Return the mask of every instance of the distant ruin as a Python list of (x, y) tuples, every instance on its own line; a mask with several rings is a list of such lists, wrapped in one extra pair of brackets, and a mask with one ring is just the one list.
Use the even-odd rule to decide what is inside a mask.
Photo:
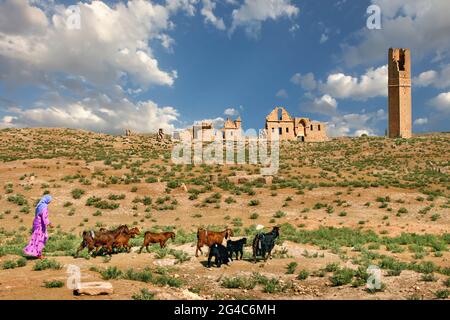
[(231, 121), (228, 117), (224, 124), (223, 129), (222, 127), (223, 138), (227, 140), (233, 140), (233, 139), (242, 137), (242, 129), (241, 124), (242, 122), (240, 117), (238, 117), (235, 121)]
[(266, 117), (265, 134), (268, 140), (271, 140), (274, 134), (278, 133), (280, 141), (291, 141), (314, 142), (328, 141), (329, 139), (326, 132), (326, 125), (321, 122), (313, 121), (308, 118), (292, 118), (284, 107), (277, 107)]
[(388, 112), (389, 116), (388, 125), (388, 134), (389, 138), (412, 138), (412, 108), (411, 85), (411, 70), (410, 49), (389, 48), (388, 67), (389, 71), (388, 76)]
[[(265, 129), (261, 130), (259, 137), (270, 141), (275, 132), (279, 132), (279, 140), (284, 141), (320, 142), (329, 140), (326, 131), (326, 126), (323, 122), (313, 121), (308, 118), (292, 118), (286, 110), (282, 107), (276, 107), (266, 118)], [(207, 122), (203, 121), (195, 124), (190, 128), (180, 131), (175, 131), (173, 135), (173, 140), (200, 140), (206, 142), (212, 142), (215, 138), (222, 139), (229, 141), (232, 140), (238, 140), (242, 138), (246, 138), (242, 127), (242, 121), (239, 116), (236, 120), (226, 119), (223, 126), (220, 130), (216, 130), (211, 122)]]

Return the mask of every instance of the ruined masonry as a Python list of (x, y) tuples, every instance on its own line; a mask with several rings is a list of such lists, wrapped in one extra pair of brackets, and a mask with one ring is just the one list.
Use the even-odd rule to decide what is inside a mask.
[(291, 141), (295, 140), (305, 142), (317, 142), (328, 141), (329, 139), (326, 132), (326, 127), (324, 123), (310, 120), (309, 118), (292, 118), (284, 107), (276, 107), (266, 118), (265, 133), (269, 141), (274, 134), (278, 133), (280, 141)]
[(412, 109), (411, 86), (411, 62), (410, 49), (394, 48), (389, 49), (388, 68), (388, 110), (389, 117), (388, 124), (388, 134), (389, 138), (412, 138)]

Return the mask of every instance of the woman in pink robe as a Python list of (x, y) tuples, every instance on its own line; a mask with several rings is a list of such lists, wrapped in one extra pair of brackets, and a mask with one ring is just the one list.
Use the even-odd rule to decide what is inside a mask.
[(32, 230), (32, 236), (28, 244), (23, 251), (25, 255), (40, 258), (38, 259), (43, 259), (42, 252), (48, 239), (47, 226), (53, 227), (52, 226), (48, 218), (48, 204), (51, 202), (52, 198), (50, 195), (45, 195), (39, 202), (36, 207)]

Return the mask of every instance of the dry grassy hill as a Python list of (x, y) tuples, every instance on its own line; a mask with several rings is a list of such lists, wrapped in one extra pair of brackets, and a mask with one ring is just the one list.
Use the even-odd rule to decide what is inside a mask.
[[(207, 166), (175, 165), (170, 162), (172, 143), (158, 143), (153, 135), (115, 136), (70, 129), (5, 129), (0, 131), (0, 253), (0, 299), (29, 298), (55, 298), (85, 299), (74, 296), (65, 288), (45, 288), (60, 285), (67, 280), (64, 265), (73, 264), (81, 267), (84, 281), (109, 279), (115, 287), (115, 294), (100, 299), (186, 298), (331, 299), (431, 299), (448, 297), (450, 270), (450, 193), (449, 174), (450, 134), (434, 134), (419, 136), (409, 140), (394, 140), (372, 137), (335, 139), (329, 142), (311, 144), (287, 143), (282, 145), (279, 173), (270, 185), (258, 180), (240, 184), (231, 183), (227, 177), (245, 170), (248, 174), (259, 173), (259, 166)], [(281, 236), (272, 261), (254, 264), (247, 260), (234, 262), (228, 267), (209, 270), (203, 266), (206, 257), (194, 258), (195, 230), (202, 225), (216, 230), (232, 225), (235, 239), (245, 236), (252, 241), (257, 223), (265, 226), (282, 225)], [(178, 235), (167, 249), (152, 248), (152, 253), (122, 253), (107, 257), (89, 257), (85, 251), (78, 260), (72, 256), (80, 242), (80, 233), (85, 229), (110, 228), (123, 223), (139, 227), (142, 235), (132, 240), (133, 246), (141, 246), (144, 230), (174, 230)], [(28, 239), (36, 201), (47, 192), (55, 198), (50, 207), (50, 218), (57, 227), (51, 232), (46, 251), (49, 260), (41, 263), (20, 258), (21, 251)], [(381, 267), (383, 287), (378, 292), (368, 292), (365, 287), (367, 266), (372, 264)], [(252, 248), (246, 247), (245, 259), (250, 257)], [(188, 191), (181, 187), (184, 182)]]

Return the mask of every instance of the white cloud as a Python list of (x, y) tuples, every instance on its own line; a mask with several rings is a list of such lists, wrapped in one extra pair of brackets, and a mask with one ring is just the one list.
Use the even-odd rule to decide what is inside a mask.
[(420, 75), (414, 78), (413, 79), (413, 84), (418, 86), (419, 87), (426, 87), (431, 85), (435, 82), (438, 77), (438, 73), (437, 72), (433, 70), (429, 70), (420, 74)]
[(300, 74), (301, 73), (297, 73), (292, 76), (291, 81), (293, 83), (300, 86), (305, 90), (309, 91), (314, 90), (317, 86), (317, 84), (313, 73), (308, 73), (304, 75)]
[(284, 89), (280, 89), (276, 94), (276, 96), (277, 98), (286, 99), (288, 98), (288, 94), (286, 90)]
[(432, 86), (436, 88), (450, 88), (450, 64), (441, 67), (439, 71), (431, 70), (422, 73), (418, 76), (413, 79), (413, 84), (420, 87), (425, 87)]
[(383, 109), (379, 109), (378, 111), (369, 113), (362, 113), (358, 114), (354, 113), (350, 114), (340, 115), (333, 116), (329, 122), (327, 122), (327, 132), (330, 136), (334, 137), (347, 136), (361, 136), (362, 134), (373, 135), (378, 135), (376, 128), (378, 122), (387, 120), (387, 116)]
[(102, 1), (80, 2), (81, 26), (79, 30), (66, 28), (67, 17), (66, 7), (49, 1), (6, 0), (0, 3), (0, 83), (16, 88), (30, 84), (38, 87), (45, 92), (31, 105), (8, 107), (0, 123), (4, 127), (28, 127), (37, 126), (70, 127), (121, 134), (125, 128), (140, 132), (150, 132), (162, 128), (168, 132), (174, 129), (179, 117), (178, 110), (169, 106), (161, 107), (151, 100), (132, 102), (127, 97), (127, 93), (131, 95), (139, 94), (156, 85), (172, 86), (177, 76), (177, 71), (162, 71), (150, 45), (156, 39), (168, 50), (172, 49), (174, 41), (167, 33), (175, 27), (171, 17), (181, 11), (193, 16), (197, 0), (169, 0), (163, 5), (143, 0), (132, 0), (108, 5)]
[(45, 32), (48, 24), (47, 18), (44, 13), (39, 9), (28, 5), (27, 0), (6, 0), (0, 4), (0, 30), (6, 34), (14, 35), (35, 34), (41, 34)]
[(168, 132), (174, 131), (174, 123), (178, 121), (179, 114), (177, 110), (171, 107), (160, 107), (155, 103), (151, 101), (141, 101), (135, 104), (125, 98), (121, 100), (113, 100), (105, 96), (94, 99), (88, 98), (82, 101), (62, 105), (48, 106), (50, 107), (41, 106), (24, 109), (22, 108), (16, 108), (9, 111), (15, 116), (5, 116), (0, 124), (0, 126), (9, 127), (63, 127), (78, 128), (95, 131), (114, 133), (118, 134), (123, 133), (124, 129), (130, 129), (137, 132), (154, 132), (161, 128)]
[(185, 12), (190, 16), (194, 16), (196, 11), (195, 5), (198, 3), (198, 0), (166, 0), (166, 8), (171, 12), (176, 12), (181, 10)]
[(414, 121), (414, 125), (415, 125), (419, 126), (424, 125), (428, 123), (428, 118), (419, 118)]
[(297, 31), (301, 28), (300, 27), (297, 23), (295, 23), (289, 28), (289, 32), (293, 35), (295, 35), (296, 31)]
[(201, 13), (204, 17), (205, 18), (205, 22), (209, 22), (210, 23), (218, 29), (221, 30), (225, 30), (226, 28), (223, 19), (221, 18), (216, 17), (213, 11), (215, 9), (216, 5), (215, 0), (202, 0), (203, 4), (203, 8), (201, 9)]
[[(216, 117), (218, 118), (210, 119), (204, 119), (195, 121), (193, 124), (199, 124), (203, 122), (212, 123), (213, 127), (213, 128), (218, 129), (222, 128), (224, 124), (225, 120), (225, 119), (221, 117)], [(188, 128), (192, 127), (192, 125), (191, 125), (186, 128)]]
[(445, 92), (447, 93), (442, 93), (432, 99), (428, 102), (428, 105), (432, 106), (437, 109), (437, 110), (445, 113), (449, 113), (450, 111), (450, 92)]
[(338, 103), (337, 102), (334, 98), (329, 95), (326, 94), (319, 98), (314, 98), (314, 100), (310, 102), (302, 104), (301, 107), (303, 110), (308, 112), (321, 114), (328, 115), (336, 115)]
[(257, 38), (260, 33), (262, 22), (270, 19), (275, 20), (285, 17), (290, 18), (297, 16), (299, 12), (299, 8), (292, 4), (290, 0), (245, 0), (243, 4), (238, 8), (233, 10), (232, 15), (232, 25), (230, 30), (230, 34), (234, 32), (239, 27), (243, 27), (245, 30), (247, 35), (252, 38)]
[(348, 65), (369, 64), (387, 59), (386, 58), (387, 49), (394, 44), (397, 47), (406, 47), (410, 48), (415, 56), (419, 59), (427, 55), (434, 55), (438, 59), (450, 53), (450, 43), (448, 40), (448, 35), (450, 31), (450, 20), (447, 13), (450, 12), (450, 1), (446, 0), (372, 0), (372, 3), (380, 6), (382, 13), (382, 30), (371, 31), (364, 27), (355, 35), (357, 39), (356, 45), (346, 43), (342, 47), (344, 60)]
[(321, 36), (320, 41), (319, 40), (320, 44), (326, 43), (324, 42), (328, 41), (329, 37), (327, 34), (323, 33)]
[(372, 68), (368, 69), (365, 74), (359, 77), (355, 77), (339, 73), (330, 74), (325, 83), (320, 84), (320, 90), (324, 93), (337, 98), (349, 98), (357, 100), (366, 100), (369, 98), (381, 96), (386, 97), (388, 92), (387, 88), (388, 74), (388, 68), (386, 64), (376, 69)]
[(235, 116), (239, 114), (239, 113), (236, 109), (232, 108), (227, 108), (226, 110), (225, 108), (224, 115), (231, 116)]
[[(66, 9), (63, 5), (54, 6), (54, 15), (48, 20), (39, 8), (31, 6), (24, 0), (8, 0), (3, 6), (1, 12), (2, 18), (11, 16), (21, 16), (16, 11), (21, 11), (22, 16), (34, 16), (18, 30), (13, 30), (5, 24), (0, 24), (0, 62), (8, 73), (4, 78), (21, 83), (28, 79), (39, 82), (53, 73), (71, 74), (84, 77), (88, 82), (104, 85), (126, 80), (138, 86), (145, 87), (153, 85), (173, 85), (177, 72), (161, 70), (152, 50), (148, 45), (149, 41), (158, 39), (168, 48), (172, 42), (164, 32), (174, 27), (169, 17), (178, 8), (172, 0), (172, 9), (143, 0), (131, 0), (126, 3), (118, 3), (111, 7), (101, 1), (94, 1), (90, 3), (78, 3), (81, 16), (81, 29), (73, 30), (66, 27), (67, 16)], [(23, 76), (31, 74), (39, 79), (30, 79)], [(35, 34), (36, 26), (41, 26), (40, 34)], [(11, 3), (21, 4), (13, 6), (4, 5)]]

